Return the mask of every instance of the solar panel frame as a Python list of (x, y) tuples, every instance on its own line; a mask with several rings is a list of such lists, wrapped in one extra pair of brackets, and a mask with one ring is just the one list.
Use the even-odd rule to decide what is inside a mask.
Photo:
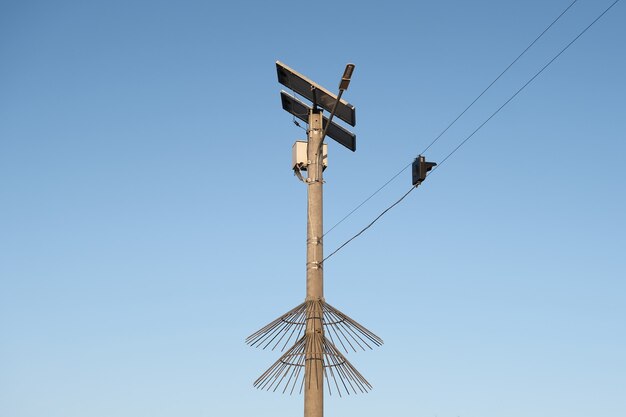
[[(337, 96), (311, 80), (279, 61), (276, 62), (278, 81), (286, 87), (290, 89), (312, 102), (317, 101), (317, 105), (331, 113), (337, 100)], [(356, 125), (356, 110), (354, 106), (341, 98), (335, 111), (335, 116), (352, 126)], [(313, 87), (315, 90), (315, 98), (314, 96)]]
[[(339, 125), (332, 122), (328, 125), (329, 119), (323, 116), (323, 122), (324, 126), (328, 126), (326, 134), (343, 146), (354, 152), (356, 149), (356, 135)], [(303, 121), (308, 123), (309, 112), (313, 109), (303, 102), (292, 96), (283, 90), (281, 92), (281, 101), (283, 109)]]

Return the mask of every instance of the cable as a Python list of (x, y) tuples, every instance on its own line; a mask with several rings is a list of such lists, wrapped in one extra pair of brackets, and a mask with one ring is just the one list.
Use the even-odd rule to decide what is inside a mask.
[[(479, 99), (508, 71), (539, 39), (574, 5), (579, 0), (574, 0), (519, 54), (479, 95), (438, 135), (430, 143), (420, 154), (423, 154), (447, 132)], [(335, 228), (349, 217), (372, 198), (394, 180), (412, 164), (410, 163), (392, 177), (378, 189), (357, 206), (339, 221), (332, 226), (329, 230), (325, 232), (324, 236), (329, 233)]]
[(499, 112), (533, 81), (561, 55), (575, 42), (616, 4), (621, 0), (616, 0), (606, 9), (584, 29), (557, 54), (520, 88), (507, 100), (494, 112), (457, 146), (441, 161), (438, 164), (433, 170), (433, 171), (443, 165), (448, 158), (449, 158), (469, 140), (476, 133)]
[[(300, 125), (300, 124), (296, 119), (296, 115), (301, 116), (305, 116), (302, 114), (292, 113), (292, 121), (294, 125), (306, 131), (308, 130), (308, 129)], [(297, 95), (298, 96), (295, 90), (291, 87), (291, 83), (289, 81), (289, 86), (287, 87), (291, 90), (293, 98), (297, 99)]]
[(447, 132), (449, 128), (453, 125), (487, 92), (509, 69), (532, 47), (578, 0), (574, 0), (566, 9), (562, 11), (560, 15), (547, 27), (542, 31), (540, 35), (533, 40), (499, 75), (464, 109), (431, 143), (419, 154), (423, 154), (433, 145), (438, 141), (441, 136)]
[(295, 116), (291, 116), (293, 117), (292, 123), (293, 121), (293, 124), (302, 129), (306, 131), (307, 129), (305, 127), (301, 126), (299, 122), (296, 120)]
[(326, 232), (321, 236), (324, 237), (345, 220), (362, 206), (384, 188), (391, 182), (408, 168), (413, 163), (409, 163), (389, 180), (379, 188), (371, 195), (350, 212), (339, 221)]
[[(429, 176), (439, 168), (457, 151), (483, 127), (487, 123), (497, 114), (523, 90), (533, 81), (560, 56), (574, 43), (590, 28), (599, 20), (616, 4), (621, 0), (616, 0), (607, 8), (571, 41), (556, 55), (507, 100), (456, 147), (440, 162), (430, 172)], [(380, 214), (369, 224), (355, 235), (349, 239), (324, 259), (322, 263), (335, 254), (353, 240), (364, 232), (386, 213), (398, 204), (412, 191), (418, 187), (413, 187), (398, 200)]]
[(368, 229), (378, 220), (386, 213), (402, 201), (409, 194), (417, 187), (411, 187), (411, 189), (407, 192), (398, 200), (386, 209), (380, 214), (370, 223), (368, 225), (355, 235), (339, 247), (329, 255), (323, 259), (322, 264), (329, 258), (332, 256)]

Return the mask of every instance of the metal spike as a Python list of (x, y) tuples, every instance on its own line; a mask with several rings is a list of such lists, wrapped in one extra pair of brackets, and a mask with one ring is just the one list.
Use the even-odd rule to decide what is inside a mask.
[(291, 340), (298, 340), (303, 336), (306, 323), (306, 313), (307, 309), (319, 308), (322, 312), (322, 324), (333, 345), (337, 341), (344, 352), (355, 351), (359, 348), (363, 350), (371, 349), (375, 346), (380, 346), (384, 343), (382, 339), (342, 312), (322, 300), (308, 300), (289, 311), (245, 339), (247, 344), (265, 349), (269, 347), (273, 350), (280, 346), (280, 351), (284, 351)]
[(349, 394), (365, 393), (372, 389), (371, 385), (342, 354), (329, 339), (320, 334), (313, 333), (311, 337), (304, 335), (289, 349), (266, 371), (253, 383), (255, 387), (274, 392), (282, 388), (282, 394), (288, 391), (291, 395), (299, 384), (300, 393), (305, 384), (316, 384), (323, 383), (322, 375), (311, 374), (308, 381), (304, 381), (304, 370), (307, 351), (321, 353), (324, 377), (327, 381), (327, 388), (330, 395), (335, 392), (342, 396), (342, 394)]

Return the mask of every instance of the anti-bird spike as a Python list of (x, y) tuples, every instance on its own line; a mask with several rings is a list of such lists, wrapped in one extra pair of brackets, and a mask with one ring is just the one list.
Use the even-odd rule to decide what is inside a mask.
[[(347, 395), (367, 392), (372, 388), (366, 379), (353, 367), (336, 346), (337, 342), (344, 352), (371, 349), (375, 346), (380, 346), (384, 343), (379, 337), (343, 313), (322, 300), (309, 300), (289, 311), (251, 335), (245, 340), (248, 345), (267, 349), (284, 351), (291, 341), (296, 342), (268, 370), (255, 381), (254, 386), (258, 388), (292, 394), (296, 392), (300, 394), (307, 383), (321, 384), (321, 380), (315, 373), (306, 378), (303, 371), (306, 361), (307, 347), (321, 355), (323, 364), (323, 377), (328, 380), (327, 387), (329, 394), (336, 392), (341, 396), (343, 392)], [(324, 329), (324, 335), (314, 334), (312, 338), (305, 334), (306, 317), (320, 311), (322, 312), (322, 325)]]

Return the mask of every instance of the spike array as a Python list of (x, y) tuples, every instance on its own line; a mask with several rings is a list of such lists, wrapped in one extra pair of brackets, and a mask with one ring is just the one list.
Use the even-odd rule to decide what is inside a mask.
[[(335, 345), (336, 340), (344, 351), (371, 348), (384, 344), (382, 339), (334, 307), (322, 300), (307, 300), (270, 323), (248, 337), (245, 343), (257, 347), (285, 350), (291, 340), (296, 340), (295, 344), (290, 348), (262, 375), (255, 381), (254, 386), (261, 389), (276, 391), (282, 387), (282, 393), (297, 391), (301, 393), (305, 383), (319, 383), (323, 380), (313, 372), (309, 373), (309, 380), (305, 381), (306, 352), (313, 353), (313, 359), (318, 357), (322, 360), (324, 378), (328, 381), (327, 385), (329, 393), (336, 391), (339, 395), (370, 391), (372, 387), (368, 382), (350, 363)], [(324, 334), (312, 333), (310, 337), (305, 333), (307, 312), (313, 311), (322, 312), (321, 322), (324, 327)]]
[(332, 395), (333, 391), (337, 392), (342, 397), (342, 393), (351, 394), (364, 393), (372, 388), (368, 381), (360, 374), (331, 342), (323, 336), (314, 333), (311, 338), (304, 336), (297, 341), (295, 345), (288, 350), (263, 374), (255, 381), (254, 386), (261, 389), (276, 391), (282, 386), (282, 394), (287, 392), (291, 394), (297, 389), (300, 394), (305, 384), (320, 384), (321, 380), (315, 372), (311, 373), (305, 382), (304, 371), (307, 348), (322, 357), (324, 377), (327, 381), (328, 392)]
[(306, 323), (306, 309), (314, 309), (318, 306), (323, 313), (322, 322), (326, 332), (333, 343), (337, 341), (347, 353), (350, 349), (357, 351), (356, 347), (366, 350), (383, 344), (382, 339), (334, 307), (322, 300), (309, 300), (299, 305), (270, 323), (251, 335), (246, 340), (247, 344), (265, 349), (271, 346), (271, 350), (275, 350), (279, 345), (282, 352), (287, 347), (290, 341), (300, 339), (303, 335)]

